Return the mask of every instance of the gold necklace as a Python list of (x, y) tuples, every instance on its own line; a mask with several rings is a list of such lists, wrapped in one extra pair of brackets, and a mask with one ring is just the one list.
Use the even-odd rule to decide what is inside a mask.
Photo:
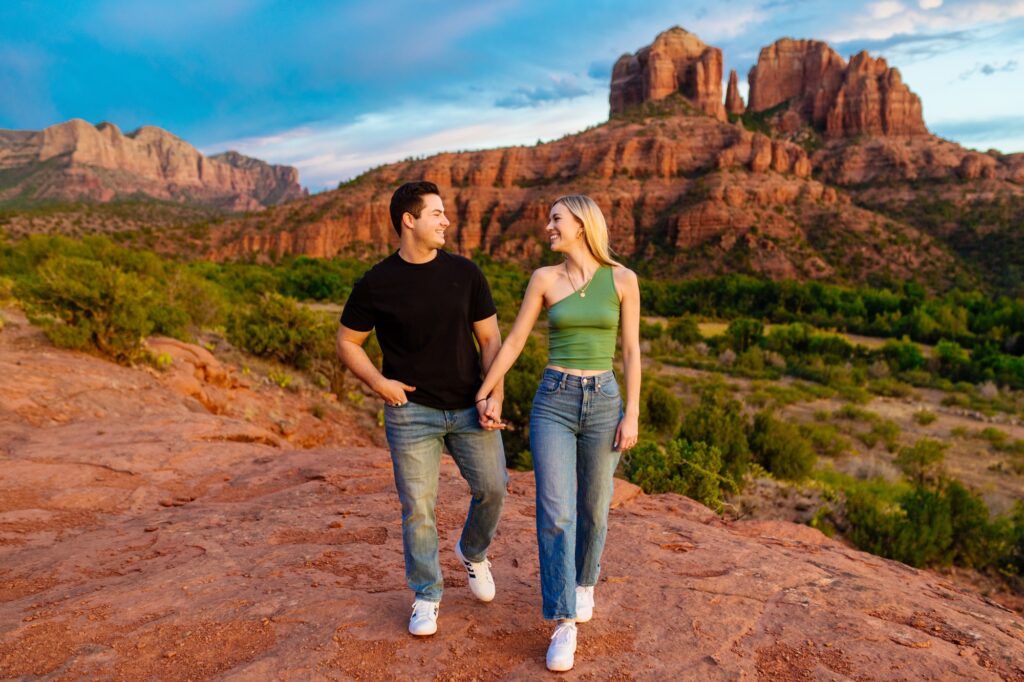
[(574, 283), (568, 267), (567, 261), (563, 261), (567, 277), (574, 290), (574, 293), (578, 293), (581, 298), (585, 298), (586, 292), (593, 280), (597, 270), (595, 272), (582, 288), (577, 288)]

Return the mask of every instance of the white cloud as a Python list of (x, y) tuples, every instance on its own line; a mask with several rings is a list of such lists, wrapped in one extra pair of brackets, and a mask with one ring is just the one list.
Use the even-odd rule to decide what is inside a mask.
[(901, 3), (892, 1), (885, 1), (883, 2), (878, 2), (868, 5), (869, 12), (872, 18), (877, 19), (887, 19), (902, 13), (905, 9)]
[(943, 0), (918, 0), (918, 6), (923, 10), (937, 9), (943, 5)]
[[(833, 30), (824, 29), (824, 37), (828, 42), (840, 43), (858, 40), (882, 40), (898, 35), (911, 35), (956, 30), (962, 30), (1017, 18), (1024, 17), (1024, 0), (1013, 0), (1009, 2), (967, 2), (954, 5), (941, 4), (926, 8), (927, 12), (907, 8), (895, 2), (884, 2), (874, 3), (855, 16), (840, 16)], [(923, 0), (919, 5), (929, 2), (934, 5), (934, 0)]]
[(336, 126), (302, 127), (267, 136), (227, 141), (210, 146), (203, 151), (210, 154), (230, 149), (271, 162), (297, 166), (302, 183), (314, 190), (333, 188), (340, 181), (349, 179), (372, 167), (408, 158), (461, 150), (535, 144), (540, 139), (550, 140), (578, 131), (607, 119), (608, 106), (607, 91), (602, 90), (585, 96), (554, 102), (530, 109), (530, 113), (496, 107), (482, 110), (472, 103), (428, 106), (406, 103), (395, 108), (363, 115), (352, 123)]

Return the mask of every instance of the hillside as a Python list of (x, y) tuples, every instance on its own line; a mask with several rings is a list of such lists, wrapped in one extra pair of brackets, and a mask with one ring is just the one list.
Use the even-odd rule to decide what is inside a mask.
[[(294, 677), (373, 680), (406, 677), (532, 679), (542, 672), (549, 627), (539, 617), (531, 474), (515, 473), (492, 557), (500, 596), (487, 607), (472, 601), (455, 558), (442, 553), (447, 588), (438, 635), (421, 641), (404, 632), (410, 598), (401, 578), (401, 544), (388, 455), (360, 434), (361, 428), (332, 407), (311, 440), (309, 422), (282, 427), (274, 413), (300, 413), (303, 396), (253, 384), (197, 347), (163, 341), (173, 360), (166, 373), (120, 367), (94, 357), (54, 349), (14, 311), (4, 311), (9, 323), (0, 335), (0, 388), (4, 396), (0, 458), (0, 676), (12, 677), (198, 680)], [(596, 619), (582, 628), (574, 678), (799, 680), (825, 678), (868, 680), (915, 678), (1024, 679), (1024, 633), (1018, 616), (935, 575), (855, 551), (804, 526), (771, 521), (726, 521), (678, 494), (641, 496), (622, 485), (611, 518)], [(467, 492), (452, 462), (445, 460), (437, 521), (444, 548), (456, 541)]]

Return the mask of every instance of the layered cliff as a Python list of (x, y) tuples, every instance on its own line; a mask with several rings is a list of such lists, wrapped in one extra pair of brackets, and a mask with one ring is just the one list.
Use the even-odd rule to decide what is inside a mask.
[(104, 123), (94, 126), (78, 118), (40, 131), (0, 131), (0, 201), (77, 200), (104, 202), (123, 197), (142, 195), (158, 199), (215, 206), (232, 211), (250, 211), (305, 196), (305, 192), (298, 183), (298, 172), (294, 167), (276, 166), (232, 152), (207, 158), (188, 143), (160, 128), (147, 125), (125, 135), (115, 125)]

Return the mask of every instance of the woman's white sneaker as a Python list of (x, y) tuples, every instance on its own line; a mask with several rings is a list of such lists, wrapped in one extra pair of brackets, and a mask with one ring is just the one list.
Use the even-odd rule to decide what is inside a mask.
[(419, 636), (427, 636), (435, 634), (437, 630), (437, 621), (439, 609), (439, 603), (420, 599), (416, 599), (413, 605), (409, 625), (409, 632), (414, 635)]
[(484, 602), (489, 602), (494, 599), (496, 590), (490, 570), (490, 561), (486, 559), (482, 562), (472, 562), (463, 555), (460, 545), (461, 541), (457, 541), (455, 548), (456, 555), (465, 567), (468, 574), (468, 583), (471, 591), (478, 600)]
[(593, 618), (594, 600), (594, 586), (576, 586), (576, 623), (584, 623), (589, 621)]
[(571, 621), (563, 621), (558, 624), (553, 635), (547, 652), (546, 661), (547, 668), (552, 671), (567, 671), (573, 668), (574, 662), (574, 655), (577, 644), (577, 633), (576, 624)]

